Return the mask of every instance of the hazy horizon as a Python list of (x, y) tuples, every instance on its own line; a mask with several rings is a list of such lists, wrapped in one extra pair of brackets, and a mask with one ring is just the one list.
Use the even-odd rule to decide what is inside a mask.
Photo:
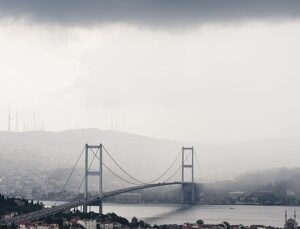
[[(241, 174), (255, 171), (258, 172), (275, 168), (299, 168), (299, 158), (300, 143), (299, 139), (271, 139), (258, 141), (227, 144), (210, 144), (199, 142), (190, 142), (153, 138), (145, 136), (131, 134), (114, 131), (106, 131), (95, 129), (80, 129), (78, 130), (68, 130), (60, 132), (36, 131), (22, 133), (17, 133), (4, 131), (0, 131), (1, 138), (0, 139), (1, 157), (3, 165), (12, 163), (14, 167), (27, 171), (44, 170), (59, 168), (67, 169), (73, 166), (80, 151), (86, 143), (92, 145), (103, 144), (121, 165), (123, 165), (129, 173), (136, 174), (139, 179), (150, 179), (160, 174), (174, 159), (183, 146), (188, 147), (193, 146), (196, 154), (199, 161), (195, 164), (195, 176), (197, 180), (208, 181), (232, 179)], [(180, 166), (180, 160), (178, 160), (175, 167)], [(83, 159), (78, 166), (83, 167)], [(157, 169), (153, 170), (154, 164)]]
[(10, 133), (15, 134), (22, 134), (38, 132), (60, 133), (71, 131), (80, 131), (97, 130), (105, 132), (109, 132), (118, 134), (126, 134), (131, 135), (148, 138), (167, 141), (176, 142), (184, 142), (190, 144), (197, 143), (201, 144), (214, 145), (229, 145), (246, 143), (257, 142), (277, 140), (300, 140), (300, 137), (292, 137), (272, 138), (266, 138), (254, 139), (246, 141), (227, 142), (225, 143), (213, 143), (197, 141), (198, 140), (192, 141), (188, 141), (184, 139), (176, 139), (160, 137), (145, 135), (137, 133), (119, 130), (105, 129), (103, 129), (90, 127), (87, 128), (74, 128), (58, 130), (49, 130), (45, 129), (33, 130), (27, 130), (25, 131), (21, 130), (17, 131), (13, 130), (10, 131), (6, 130), (0, 130), (0, 132)]

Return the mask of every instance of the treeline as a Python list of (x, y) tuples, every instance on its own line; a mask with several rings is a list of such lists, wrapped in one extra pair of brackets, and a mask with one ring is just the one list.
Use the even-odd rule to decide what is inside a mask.
[(21, 214), (28, 213), (34, 211), (39, 210), (43, 208), (43, 204), (40, 202), (38, 202), (34, 203), (33, 200), (29, 201), (24, 199), (16, 198), (11, 198), (0, 194), (0, 213), (1, 219), (4, 215), (14, 213)]

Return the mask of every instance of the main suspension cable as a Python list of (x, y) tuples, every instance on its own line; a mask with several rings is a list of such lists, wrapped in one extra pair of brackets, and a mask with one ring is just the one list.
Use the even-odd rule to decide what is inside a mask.
[[(168, 181), (174, 177), (178, 172), (178, 170), (179, 172), (181, 168), (182, 170), (182, 166), (179, 166), (177, 170), (167, 179), (162, 182), (164, 183)], [(189, 152), (185, 157), (184, 162), (188, 159), (191, 153)]]
[(179, 157), (181, 151), (181, 149), (178, 153), (176, 157), (167, 169), (157, 178), (149, 182), (143, 182), (137, 179), (131, 175), (127, 172), (126, 171), (111, 155), (105, 147), (104, 145), (103, 147), (104, 149), (107, 154), (119, 168), (120, 169), (128, 176), (139, 183), (144, 184), (150, 184), (155, 182), (162, 178), (172, 167), (175, 163)]
[[(61, 189), (62, 195), (63, 196), (61, 196), (63, 200), (64, 194), (64, 192), (67, 185), (74, 171), (77, 166), (82, 155), (84, 151), (85, 147), (84, 147), (80, 153), (75, 164), (70, 173), (67, 179), (67, 180), (64, 185), (62, 191)], [(57, 201), (57, 197), (54, 205), (55, 206), (56, 206), (58, 199)]]
[[(134, 183), (123, 178), (112, 170), (102, 161), (102, 165), (110, 172), (118, 178), (130, 184), (137, 185), (141, 185), (138, 183)], [(98, 158), (100, 160), (99, 156), (92, 150), (91, 151), (93, 152), (94, 156)]]
[(199, 162), (198, 157), (196, 152), (195, 155), (195, 156), (198, 167), (200, 174), (203, 178), (203, 182), (204, 180), (204, 176)]
[(128, 183), (131, 184), (136, 185), (137, 186), (141, 184), (139, 183), (134, 183), (123, 178), (112, 170), (104, 163), (102, 163), (105, 168), (115, 176), (123, 181)]
[[(150, 184), (155, 182), (162, 178), (174, 165), (175, 163), (178, 159), (181, 151), (179, 151), (177, 155), (168, 168), (157, 178), (148, 183), (140, 181), (131, 175), (117, 162), (103, 145), (102, 146), (104, 150), (110, 158), (117, 166), (120, 170), (124, 172), (127, 176), (137, 182), (134, 182), (130, 181), (122, 177), (118, 174), (112, 170), (103, 162), (102, 163), (103, 165), (108, 171), (121, 180), (127, 183), (134, 185), (146, 184)], [(181, 165), (171, 176), (163, 181), (164, 182), (166, 182), (173, 178), (178, 172), (181, 168)], [(89, 167), (90, 168), (96, 156), (99, 160), (100, 159), (98, 155), (91, 149), (94, 155), (93, 159)], [(85, 179), (85, 177), (84, 177), (80, 184), (79, 189), (78, 187), (77, 192), (79, 191)], [(186, 161), (190, 155), (190, 153), (185, 157), (184, 161)]]
[(159, 177), (154, 180), (150, 182), (149, 183), (149, 184), (153, 183), (157, 181), (161, 178), (170, 170), (177, 160), (178, 159), (181, 152), (181, 150), (180, 150), (177, 155), (176, 157), (170, 165)]
[(167, 179), (162, 182), (163, 183), (165, 183), (172, 179), (178, 172), (179, 170), (180, 172), (181, 167), (180, 167), (174, 172), (176, 173), (174, 173)]
[(120, 170), (121, 170), (128, 176), (132, 179), (141, 184), (148, 184), (137, 179), (131, 175), (127, 172), (125, 171), (127, 170), (123, 169), (123, 167), (118, 164), (120, 163), (116, 162), (116, 161), (110, 154), (104, 146), (102, 145), (103, 148), (107, 154), (117, 166)]
[[(94, 154), (94, 155), (90, 164), (88, 168), (88, 171), (90, 169), (96, 156), (96, 154), (97, 154), (99, 149), (98, 148), (95, 154), (92, 149), (90, 149)], [(78, 187), (76, 192), (78, 193), (86, 177), (85, 174), (84, 176), (79, 186), (80, 187)]]

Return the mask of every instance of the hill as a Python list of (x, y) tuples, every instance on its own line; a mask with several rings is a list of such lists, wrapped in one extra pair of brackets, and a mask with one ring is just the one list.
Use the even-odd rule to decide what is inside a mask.
[[(231, 179), (244, 172), (265, 170), (270, 168), (283, 167), (291, 168), (300, 166), (299, 162), (300, 156), (298, 153), (300, 149), (300, 141), (297, 139), (274, 139), (241, 143), (221, 145), (201, 144), (158, 139), (126, 133), (109, 131), (104, 131), (96, 129), (82, 129), (78, 130), (69, 130), (58, 132), (37, 131), (33, 132), (22, 132), (18, 133), (10, 132), (0, 132), (0, 191), (4, 189), (14, 189), (16, 186), (25, 191), (28, 185), (30, 189), (39, 188), (32, 185), (38, 182), (40, 187), (50, 176), (54, 176), (58, 180), (64, 180), (74, 164), (85, 143), (94, 144), (103, 143), (108, 150), (113, 156), (130, 174), (134, 174), (138, 179), (149, 181), (161, 174), (168, 166), (176, 156), (180, 150), (182, 146), (194, 146), (196, 152), (200, 163), (202, 174), (195, 163), (195, 176), (197, 181), (210, 181), (226, 179)], [(45, 184), (43, 185), (45, 190), (54, 189)], [(83, 168), (83, 158), (78, 165), (79, 168)], [(66, 175), (61, 176), (56, 173), (59, 171)], [(180, 159), (175, 165), (180, 166)], [(180, 180), (180, 172), (176, 178)], [(62, 184), (64, 181), (58, 181)]]

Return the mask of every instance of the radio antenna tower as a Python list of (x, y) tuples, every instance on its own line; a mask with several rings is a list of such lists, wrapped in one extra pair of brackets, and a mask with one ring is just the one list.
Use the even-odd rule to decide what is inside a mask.
[(11, 128), (10, 124), (11, 118), (10, 110), (10, 106), (9, 104), (9, 108), (8, 119), (8, 131), (9, 133)]
[(16, 121), (15, 126), (15, 131), (18, 132), (19, 131), (18, 118), (18, 114), (16, 111), (16, 115), (15, 119), (16, 117), (15, 123)]

